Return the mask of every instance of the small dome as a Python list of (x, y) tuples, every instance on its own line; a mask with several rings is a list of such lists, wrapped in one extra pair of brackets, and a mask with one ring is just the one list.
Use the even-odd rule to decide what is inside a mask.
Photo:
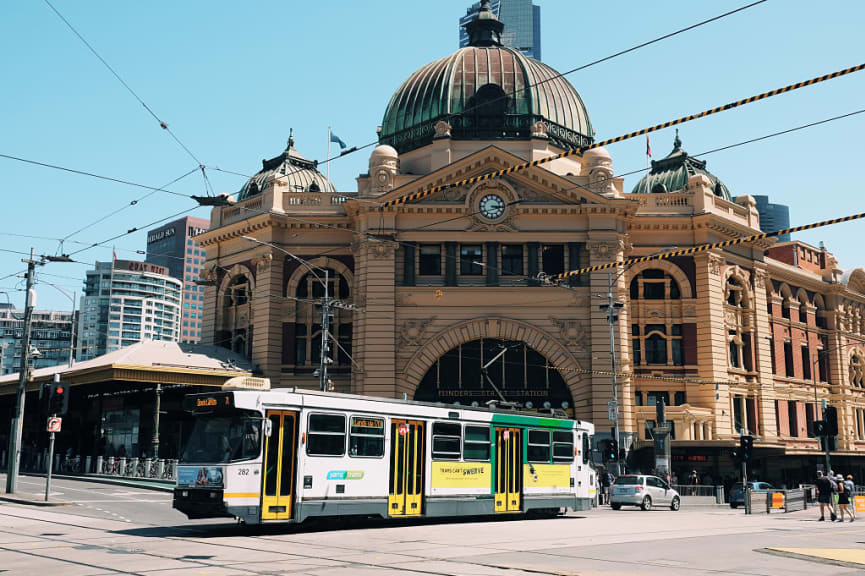
[(612, 163), (612, 158), (608, 151), (603, 147), (599, 147), (588, 150), (583, 153), (581, 162), (584, 166), (602, 164), (607, 162)]
[(550, 143), (564, 149), (590, 145), (593, 140), (594, 133), (587, 109), (576, 89), (562, 76), (550, 67), (501, 44), (502, 24), (489, 9), (489, 2), (483, 2), (477, 17), (466, 25), (470, 38), (469, 45), (446, 57), (427, 64), (411, 75), (395, 92), (384, 114), (379, 142), (391, 145), (402, 153), (430, 144), (435, 133), (435, 123), (444, 120), (451, 126), (451, 137), (455, 139), (506, 139), (527, 140), (531, 138), (531, 126), (540, 120), (547, 124)]
[(333, 193), (337, 192), (336, 187), (328, 179), (317, 170), (317, 163), (309, 160), (298, 153), (294, 146), (294, 139), (292, 130), (285, 151), (277, 157), (262, 161), (262, 169), (245, 183), (236, 196), (236, 201), (242, 201), (261, 193), (269, 179), (281, 178), (285, 180), (289, 192), (326, 192)]
[(398, 159), (399, 155), (396, 149), (388, 145), (378, 145), (373, 151), (370, 156), (370, 166), (383, 160), (394, 160)]
[(714, 194), (728, 201), (732, 201), (730, 192), (722, 181), (706, 169), (706, 162), (689, 156), (687, 152), (682, 149), (682, 144), (677, 131), (672, 152), (666, 157), (658, 161), (651, 161), (651, 171), (640, 180), (632, 190), (632, 194), (677, 192), (686, 188), (690, 177), (699, 174), (703, 175), (710, 181)]

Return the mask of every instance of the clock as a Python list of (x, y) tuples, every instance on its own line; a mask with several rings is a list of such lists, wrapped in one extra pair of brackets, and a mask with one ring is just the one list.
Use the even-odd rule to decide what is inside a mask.
[(501, 197), (495, 194), (487, 194), (482, 197), (479, 203), (479, 211), (486, 219), (495, 220), (499, 218), (503, 215), (505, 208), (505, 202)]

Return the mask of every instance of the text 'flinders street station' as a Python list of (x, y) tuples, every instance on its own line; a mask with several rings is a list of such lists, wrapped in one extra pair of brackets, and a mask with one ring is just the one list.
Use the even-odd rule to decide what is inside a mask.
[[(498, 398), (481, 369), (506, 347), (487, 373), (506, 398), (533, 409), (563, 409), (575, 418), (595, 422), (599, 438), (609, 434), (608, 402), (612, 400), (609, 323), (604, 309), (610, 277), (607, 270), (571, 277), (566, 284), (545, 284), (543, 276), (655, 253), (673, 245), (682, 248), (760, 233), (755, 199), (742, 191), (735, 197), (703, 161), (689, 156), (677, 135), (670, 155), (653, 163), (650, 172), (629, 192), (614, 174), (612, 158), (604, 148), (386, 207), (388, 201), (593, 143), (595, 132), (586, 107), (576, 89), (553, 69), (499, 43), (502, 24), (483, 8), (468, 26), (471, 44), (410, 74), (388, 102), (367, 173), (357, 176), (358, 192), (341, 193), (295, 147), (294, 138), (235, 194), (235, 205), (213, 208), (210, 230), (196, 239), (207, 250), (204, 343), (228, 347), (249, 357), (274, 386), (318, 387), (322, 341), (329, 344), (328, 387), (336, 391), (477, 406)], [(810, 478), (822, 452), (812, 432), (824, 399), (838, 408), (839, 436), (833, 462), (861, 478), (865, 467), (851, 457), (865, 449), (865, 271), (844, 272), (827, 249), (769, 239), (716, 250), (613, 269), (613, 298), (624, 303), (615, 324), (620, 432), (631, 454), (628, 465), (649, 468), (657, 399), (664, 398), (672, 429), (672, 470), (733, 474), (732, 450), (742, 430), (759, 438), (752, 463), (762, 479), (791, 482)], [(323, 340), (321, 301), (325, 276), (330, 298), (335, 300)]]

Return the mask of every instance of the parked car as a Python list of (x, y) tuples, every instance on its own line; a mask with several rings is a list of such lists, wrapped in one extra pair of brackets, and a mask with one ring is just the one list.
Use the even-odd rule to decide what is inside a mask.
[(646, 475), (623, 475), (616, 478), (612, 488), (610, 504), (613, 510), (618, 510), (624, 505), (638, 506), (645, 510), (649, 510), (654, 506), (669, 506), (671, 510), (675, 511), (679, 510), (681, 502), (680, 495), (665, 480), (658, 477)]
[[(734, 509), (741, 505), (744, 506), (745, 500), (745, 495), (742, 482), (733, 485), (729, 494), (729, 506)], [(765, 493), (775, 488), (772, 485), (766, 482), (748, 482), (748, 486), (752, 492), (761, 493)]]

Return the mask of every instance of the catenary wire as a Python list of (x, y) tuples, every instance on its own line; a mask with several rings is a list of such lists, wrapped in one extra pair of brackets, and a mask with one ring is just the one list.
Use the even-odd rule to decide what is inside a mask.
[(383, 203), (383, 208), (388, 208), (423, 198), (441, 191), (489, 180), (568, 157), (581, 155), (583, 152), (626, 140), (738, 107), (842, 76), (857, 72), (865, 68), (865, 63), (765, 92), (743, 99), (645, 128), (586, 146), (570, 149), (564, 152), (535, 160), (521, 163), (503, 169), (451, 183), (436, 186), (417, 192), (405, 195)]
[(145, 109), (174, 140), (196, 163), (197, 167), (203, 167), (202, 163), (182, 141), (177, 136), (162, 119), (158, 117), (151, 107), (147, 105), (144, 101), (119, 74), (95, 49), (84, 37), (59, 11), (49, 0), (43, 0), (51, 9), (91, 52), (111, 73), (123, 86)]

